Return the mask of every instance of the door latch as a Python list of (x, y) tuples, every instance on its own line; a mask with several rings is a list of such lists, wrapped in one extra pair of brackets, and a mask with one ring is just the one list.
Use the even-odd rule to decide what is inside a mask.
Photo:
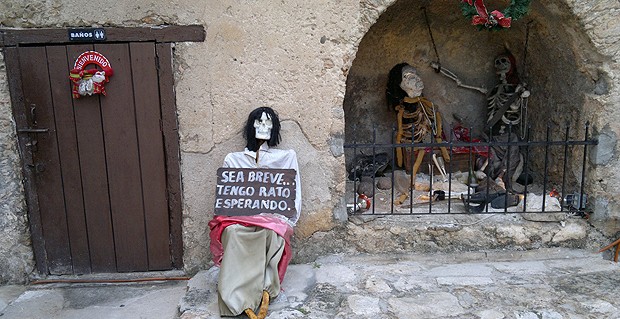
[(17, 129), (17, 132), (20, 133), (46, 133), (50, 130), (47, 128), (23, 128), (21, 129)]

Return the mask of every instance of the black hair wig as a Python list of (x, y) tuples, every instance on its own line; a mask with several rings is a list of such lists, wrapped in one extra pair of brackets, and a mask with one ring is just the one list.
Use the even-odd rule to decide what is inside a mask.
[(409, 64), (404, 62), (396, 65), (391, 69), (389, 73), (387, 86), (386, 91), (386, 95), (387, 105), (389, 110), (394, 110), (394, 107), (400, 104), (407, 94), (400, 86), (402, 79), (402, 69)]
[(271, 137), (267, 142), (270, 147), (278, 145), (281, 140), (280, 131), (280, 122), (279, 118), (277, 114), (272, 108), (268, 107), (259, 107), (251, 112), (248, 117), (247, 124), (246, 122), (244, 136), (246, 140), (246, 147), (248, 150), (256, 152), (259, 148), (261, 143), (256, 139), (255, 134), (256, 134), (254, 124), (255, 120), (260, 120), (263, 112), (272, 120), (273, 126), (271, 130)]

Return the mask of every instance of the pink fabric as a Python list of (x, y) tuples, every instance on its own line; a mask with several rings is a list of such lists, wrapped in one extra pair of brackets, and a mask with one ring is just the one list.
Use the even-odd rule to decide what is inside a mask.
[(272, 230), (285, 239), (285, 245), (282, 257), (278, 264), (278, 274), (280, 283), (282, 283), (288, 265), (292, 257), (292, 252), (290, 242), (293, 233), (293, 229), (289, 224), (279, 218), (262, 215), (244, 216), (221, 216), (217, 215), (209, 222), (210, 234), (210, 249), (213, 256), (213, 260), (216, 265), (220, 265), (224, 253), (221, 241), (221, 236), (225, 228), (230, 225), (237, 224), (248, 227), (256, 226)]

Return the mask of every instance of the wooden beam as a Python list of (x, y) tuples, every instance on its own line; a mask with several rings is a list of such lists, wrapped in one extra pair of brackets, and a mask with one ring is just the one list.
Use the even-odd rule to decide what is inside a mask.
[(35, 182), (36, 178), (34, 170), (32, 147), (27, 146), (32, 142), (28, 133), (20, 133), (19, 129), (29, 128), (30, 126), (27, 114), (22, 85), (22, 81), (19, 62), (18, 48), (7, 48), (5, 51), (5, 58), (8, 77), (13, 115), (18, 132), (19, 151), (21, 156), (23, 168), (25, 193), (34, 255), (37, 269), (41, 275), (48, 275), (47, 257), (44, 244), (43, 231)]
[(156, 44), (156, 54), (158, 58), (160, 95), (162, 118), (162, 129), (164, 136), (164, 144), (166, 161), (168, 202), (170, 218), (170, 229), (171, 241), (170, 245), (171, 251), (172, 264), (175, 269), (183, 269), (182, 214), (182, 187), (180, 165), (180, 149), (178, 129), (178, 118), (176, 112), (176, 99), (174, 89), (173, 64), (172, 66), (173, 56), (171, 44)]
[[(97, 43), (120, 42), (145, 42), (147, 41), (160, 43), (173, 42), (201, 42), (205, 40), (206, 35), (206, 31), (203, 25), (190, 25), (186, 26), (166, 25), (167, 26), (147, 27), (104, 27), (106, 34), (106, 40)], [(68, 28), (19, 29), (4, 28), (0, 28), (0, 47), (6, 47), (29, 44), (65, 44), (70, 43), (68, 33)]]

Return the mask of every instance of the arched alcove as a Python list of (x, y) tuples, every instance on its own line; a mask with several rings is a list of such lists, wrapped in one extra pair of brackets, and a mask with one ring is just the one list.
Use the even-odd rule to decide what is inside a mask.
[[(531, 126), (531, 140), (545, 140), (548, 124), (553, 139), (563, 139), (566, 125), (570, 125), (572, 139), (583, 138), (584, 125), (587, 120), (584, 110), (594, 101), (586, 96), (607, 93), (607, 81), (598, 70), (604, 58), (596, 52), (585, 32), (564, 1), (532, 1), (528, 15), (513, 22), (510, 28), (499, 31), (478, 30), (462, 14), (458, 1), (448, 0), (421, 1), (417, 0), (398, 0), (383, 13), (362, 39), (348, 76), (344, 103), (346, 142), (372, 143), (374, 127), (377, 143), (391, 143), (393, 128), (396, 124), (396, 113), (387, 106), (385, 92), (390, 69), (398, 63), (406, 62), (416, 67), (425, 85), (423, 95), (433, 102), (443, 115), (446, 131), (459, 118), (465, 127), (471, 127), (474, 136), (479, 136), (485, 125), (487, 114), (486, 96), (477, 91), (460, 87), (452, 80), (435, 72), (430, 63), (440, 61), (442, 66), (457, 75), (464, 84), (491, 89), (498, 83), (494, 67), (494, 59), (508, 48), (516, 58), (519, 75), (531, 92), (528, 105), (527, 125)], [(484, 1), (489, 10), (503, 10), (511, 1)], [(560, 174), (561, 165), (550, 165), (548, 174)], [(542, 152), (531, 159), (534, 166), (542, 164)], [(352, 160), (352, 155), (347, 152), (347, 164)], [(577, 174), (572, 174), (571, 179), (578, 179)], [(578, 158), (577, 153), (570, 161)]]

